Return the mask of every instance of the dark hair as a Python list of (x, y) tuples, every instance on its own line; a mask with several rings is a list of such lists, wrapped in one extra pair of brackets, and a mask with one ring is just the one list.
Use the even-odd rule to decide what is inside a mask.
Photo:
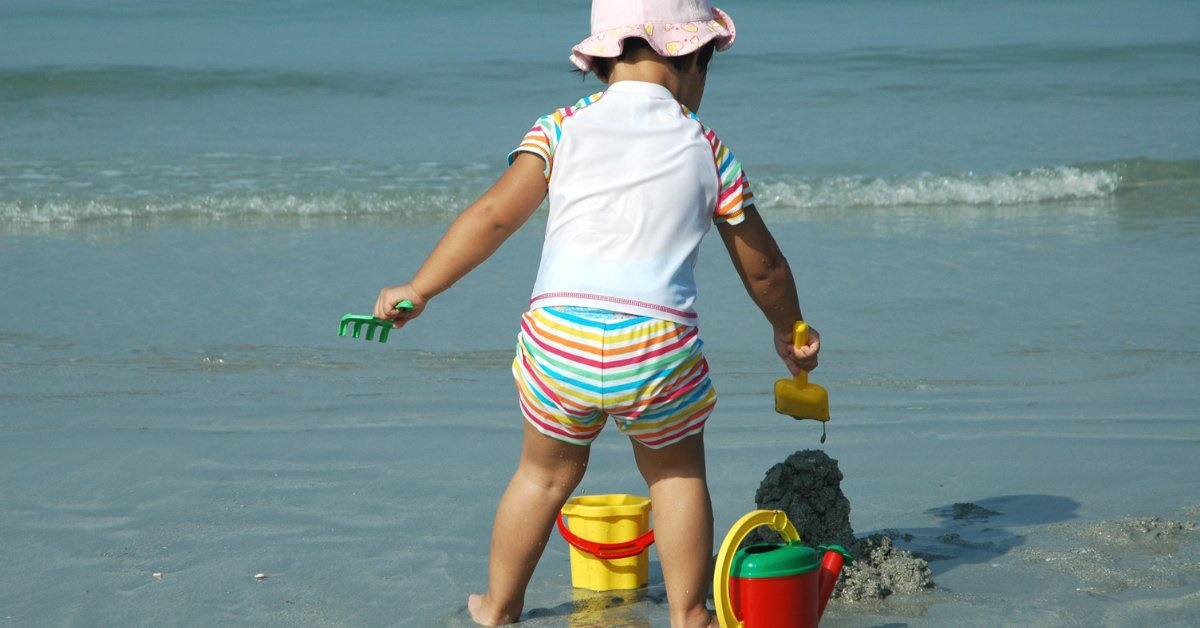
[[(623, 40), (621, 54), (614, 58), (600, 57), (593, 57), (591, 64), (593, 74), (606, 83), (616, 61), (624, 60), (633, 53), (640, 50), (653, 50), (645, 39), (638, 37), (629, 37)], [(695, 56), (698, 70), (702, 73), (706, 72), (716, 48), (716, 40), (711, 40), (697, 50), (687, 55), (672, 57), (663, 57), (678, 71), (682, 71), (688, 64), (691, 57)], [(586, 72), (576, 69), (582, 76), (586, 76)]]

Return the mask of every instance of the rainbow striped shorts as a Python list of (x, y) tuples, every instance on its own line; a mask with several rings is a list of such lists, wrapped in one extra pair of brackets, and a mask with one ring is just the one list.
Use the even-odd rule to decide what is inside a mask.
[(513, 367), (521, 409), (526, 419), (542, 434), (571, 444), (588, 445), (598, 436), (610, 416), (622, 432), (651, 448), (662, 448), (701, 431), (717, 401), (697, 328), (670, 321), (597, 309), (574, 307), (550, 307), (531, 310), (523, 315)]

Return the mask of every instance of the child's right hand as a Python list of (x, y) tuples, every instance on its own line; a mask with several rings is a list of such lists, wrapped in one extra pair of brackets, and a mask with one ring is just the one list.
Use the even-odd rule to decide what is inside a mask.
[[(420, 315), (426, 305), (426, 299), (419, 294), (408, 284), (386, 287), (380, 291), (374, 310), (374, 317), (384, 320), (391, 320), (394, 328), (401, 328), (409, 321)], [(395, 307), (400, 301), (408, 300), (412, 305), (412, 309), (399, 309)]]
[(808, 341), (804, 346), (797, 346), (793, 344), (794, 338), (793, 328), (775, 331), (775, 347), (778, 355), (782, 358), (792, 375), (798, 375), (801, 371), (808, 372), (818, 367), (818, 355), (820, 348), (820, 335), (815, 328), (809, 326)]

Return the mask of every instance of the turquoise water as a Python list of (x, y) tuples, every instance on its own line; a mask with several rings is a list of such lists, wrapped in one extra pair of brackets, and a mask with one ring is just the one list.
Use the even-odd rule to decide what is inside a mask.
[[(520, 438), (507, 362), (536, 267), (543, 215), (387, 346), (337, 338), (333, 327), (343, 313), (370, 309), (378, 287), (407, 278), (454, 215), (496, 178), (507, 153), (537, 116), (601, 87), (570, 72), (567, 49), (586, 34), (587, 2), (58, 2), (11, 0), (0, 5), (0, 290), (0, 521), (10, 558), (0, 570), (0, 622), (15, 625), (218, 624), (295, 625), (442, 625), (482, 582), (491, 512)], [(857, 530), (928, 530), (928, 511), (956, 502), (1030, 493), (1070, 499), (1079, 522), (1174, 512), (1195, 506), (1200, 322), (1200, 5), (1183, 1), (747, 2), (722, 5), (738, 22), (739, 42), (715, 61), (701, 115), (746, 163), (763, 212), (797, 271), (806, 314), (824, 335), (822, 366), (813, 376), (834, 395), (827, 451), (842, 463)], [(708, 242), (699, 270), (702, 325), (722, 402), (709, 431), (718, 530), (745, 512), (764, 469), (798, 448), (817, 446), (817, 427), (772, 419), (770, 384), (780, 373), (764, 328), (714, 240)], [(986, 568), (1017, 569), (1017, 553), (998, 551), (933, 563), (941, 591), (923, 612), (837, 610), (839, 624), (971, 625), (1005, 614), (1022, 625), (1166, 624), (1195, 610), (1195, 569), (1159, 588), (1082, 593), (1075, 579), (1047, 579), (1035, 600)], [(625, 445), (606, 434), (586, 482), (589, 491), (638, 491)], [(543, 618), (571, 606), (561, 573), (566, 551), (556, 539), (532, 587), (530, 605)], [(1033, 519), (1006, 521), (1029, 546), (1060, 543)], [(632, 625), (665, 625), (654, 586), (646, 609), (634, 608)], [(1146, 600), (1179, 599), (1164, 611)]]
[[(161, 213), (329, 214), (446, 212), (463, 199), (438, 195), (448, 186), (469, 198), (489, 181), (499, 163), (537, 114), (600, 87), (573, 77), (562, 52), (579, 39), (587, 3), (490, 2), (420, 3), (12, 2), (1, 7), (0, 81), (2, 96), (0, 224), (9, 229), (33, 222)], [(1046, 2), (756, 3), (739, 8), (737, 53), (721, 56), (702, 112), (763, 183), (785, 187), (775, 205), (1009, 204), (1112, 194), (1124, 163), (1143, 157), (1191, 179), (1200, 135), (1197, 10), (1191, 2)], [(891, 186), (870, 186), (882, 176)]]

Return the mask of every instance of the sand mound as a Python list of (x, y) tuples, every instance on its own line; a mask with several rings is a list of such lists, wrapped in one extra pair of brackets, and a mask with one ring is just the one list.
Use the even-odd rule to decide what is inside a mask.
[(1183, 587), (1200, 577), (1200, 562), (1189, 558), (1194, 552), (1178, 553), (1182, 545), (1192, 540), (1200, 525), (1189, 517), (1179, 521), (1156, 516), (1148, 516), (1098, 522), (1084, 527), (1064, 525), (1048, 527), (1043, 534), (1056, 540), (1052, 548), (1020, 548), (1019, 555), (1032, 562), (1044, 564), (1077, 580), (1078, 590), (1098, 595), (1111, 595), (1134, 589), (1169, 589)]
[(1094, 545), (1131, 550), (1140, 550), (1153, 553), (1168, 554), (1176, 550), (1186, 534), (1197, 529), (1197, 523), (1190, 521), (1176, 521), (1155, 516), (1151, 517), (1140, 517), (1097, 523), (1085, 529), (1082, 536)]
[[(820, 450), (800, 450), (769, 469), (756, 494), (755, 501), (758, 508), (784, 511), (805, 541), (820, 545), (837, 544), (846, 548), (854, 558), (853, 564), (846, 567), (834, 594), (836, 598), (853, 601), (885, 598), (893, 594), (915, 593), (933, 588), (934, 584), (928, 562), (894, 546), (891, 538), (885, 535), (874, 535), (857, 540), (849, 521), (850, 503), (839, 486), (843, 476), (836, 461)], [(769, 532), (756, 531), (749, 536), (749, 542), (769, 542), (775, 540)]]

